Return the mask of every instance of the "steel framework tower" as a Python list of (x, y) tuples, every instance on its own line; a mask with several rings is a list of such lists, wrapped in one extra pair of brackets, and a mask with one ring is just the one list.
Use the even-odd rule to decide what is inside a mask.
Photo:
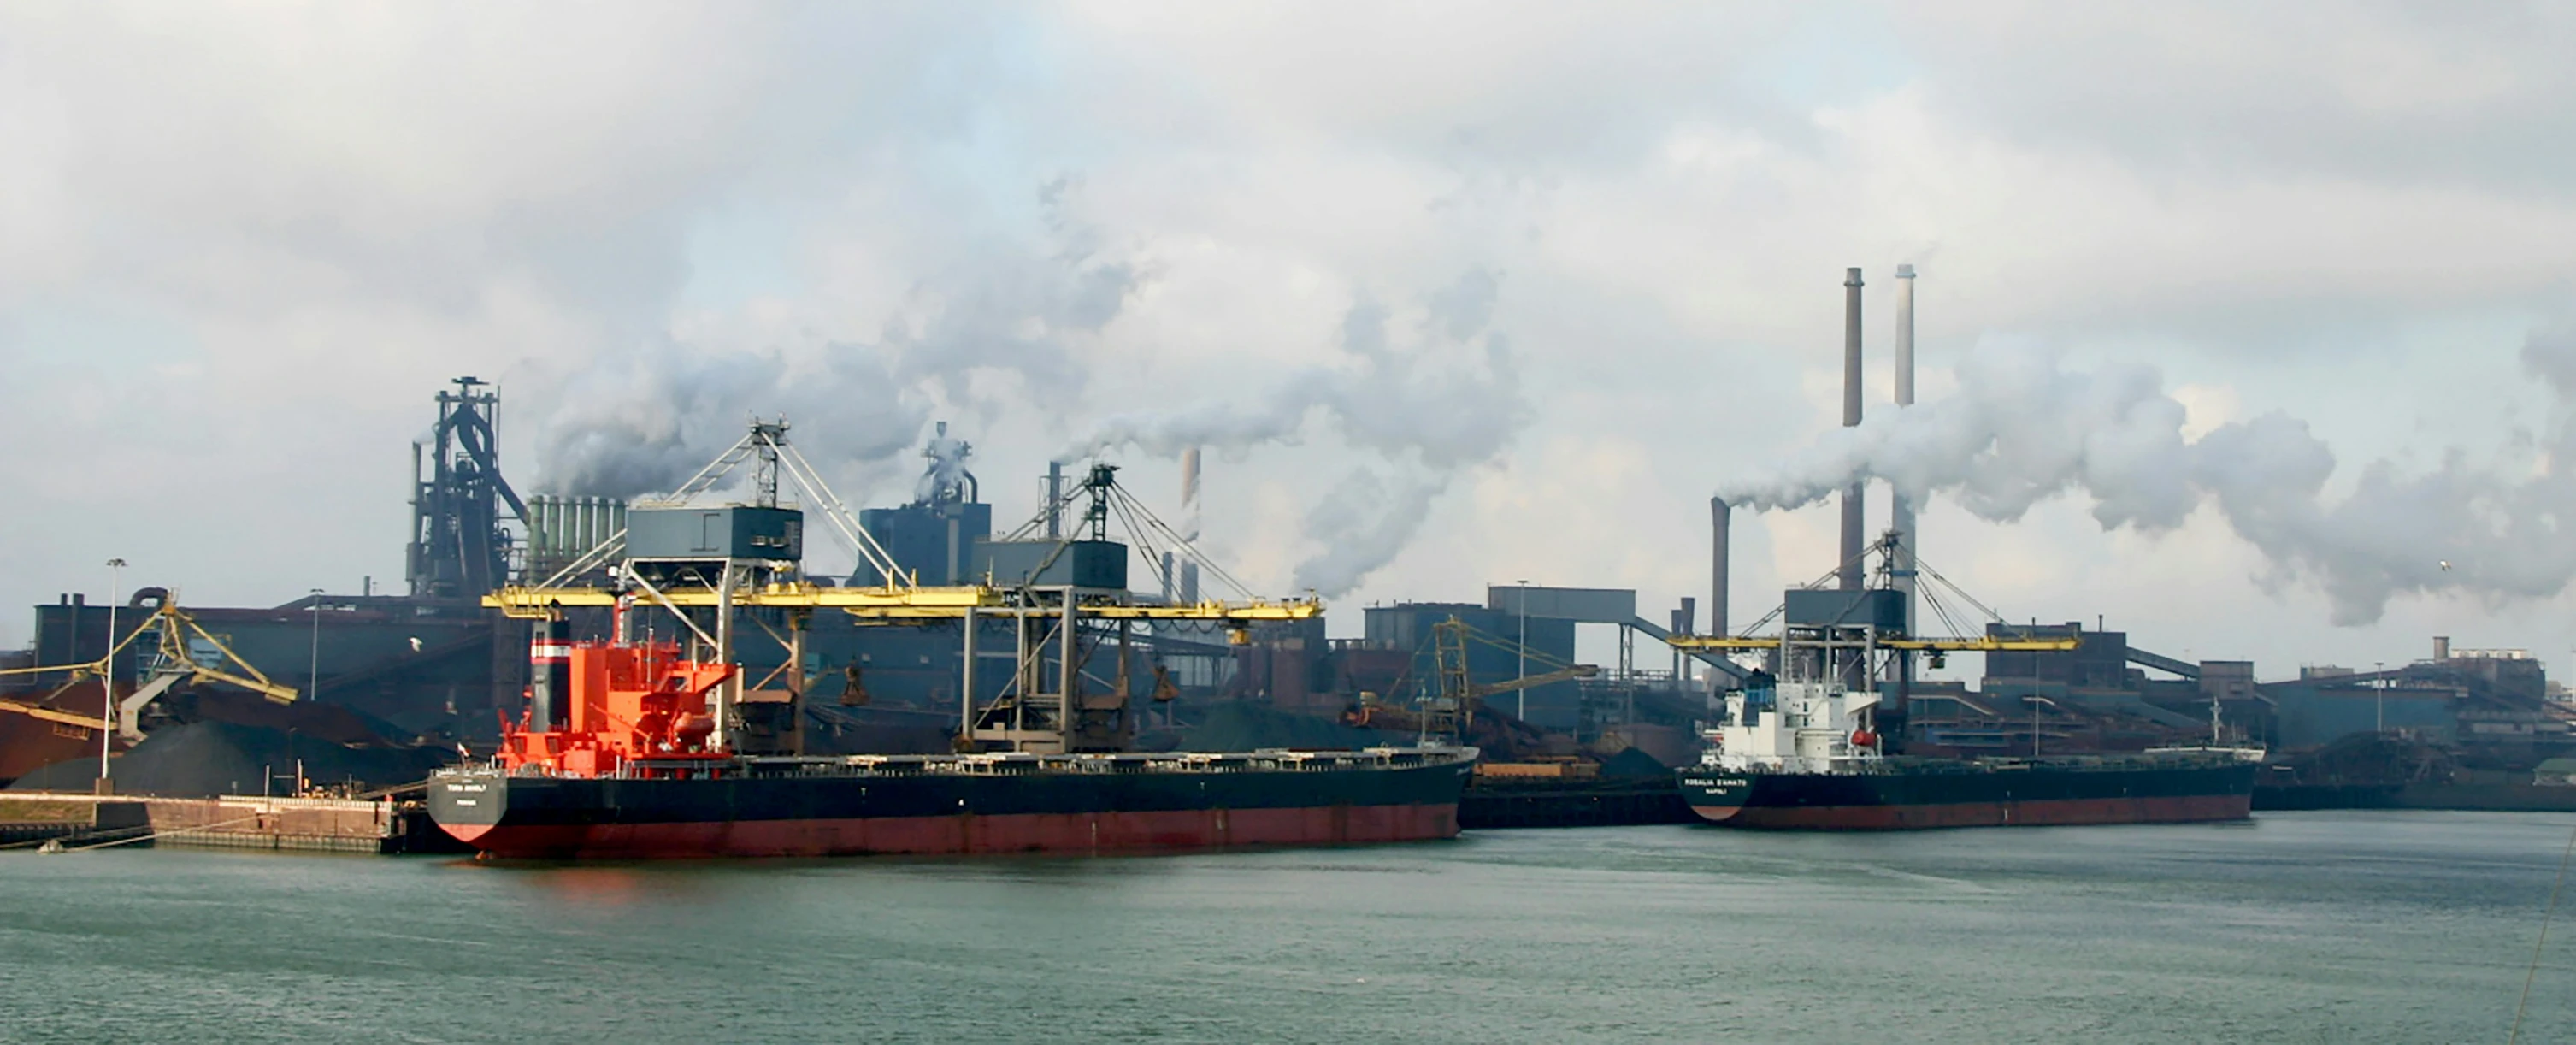
[(438, 393), (439, 416), (429, 442), (429, 460), (423, 462), (424, 443), (414, 442), (414, 515), (405, 572), (414, 598), (478, 599), (507, 583), (509, 538), (500, 525), (504, 504), (511, 518), (525, 520), (527, 508), (501, 475), (495, 429), (498, 396), (474, 376), (454, 378), (456, 390)]

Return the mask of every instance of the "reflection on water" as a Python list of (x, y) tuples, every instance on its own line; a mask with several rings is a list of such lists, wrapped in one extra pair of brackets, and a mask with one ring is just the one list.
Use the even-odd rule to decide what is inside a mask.
[[(491, 1038), (802, 1040), (1658, 1040), (2454, 1041), (2499, 1039), (2512, 1011), (2568, 820), (2493, 814), (2269, 814), (2252, 825), (1984, 830), (1888, 835), (1759, 834), (1676, 827), (1480, 833), (1446, 844), (1181, 856), (587, 864), (317, 858), (172, 850), (0, 856), (0, 1039)], [(2576, 926), (2554, 933), (2525, 1038), (2576, 1041)]]

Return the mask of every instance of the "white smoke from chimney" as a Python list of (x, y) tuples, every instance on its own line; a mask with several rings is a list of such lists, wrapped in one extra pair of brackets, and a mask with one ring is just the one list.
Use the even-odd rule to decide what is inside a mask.
[(974, 254), (948, 271), (926, 274), (875, 338), (861, 342), (714, 344), (668, 337), (646, 341), (572, 370), (540, 364), (532, 373), (533, 399), (549, 406), (536, 434), (537, 487), (559, 493), (631, 496), (672, 490), (741, 437), (748, 416), (783, 416), (799, 425), (793, 436), (805, 455), (826, 469), (886, 462), (915, 445), (935, 402), (972, 403), (977, 375), (1004, 372), (1073, 400), (1090, 379), (1080, 350), (1125, 310), (1143, 280), (1141, 262), (1101, 247), (1102, 234), (1074, 216), (1074, 180), (1057, 178), (1037, 191), (1053, 239), (1045, 250)]
[(1294, 372), (1252, 403), (1201, 403), (1178, 409), (1106, 417), (1055, 457), (1068, 463), (1127, 446), (1158, 456), (1178, 455), (1203, 446), (1240, 450), (1258, 445), (1296, 443), (1320, 428), (1378, 460), (1356, 468), (1310, 509), (1303, 526), (1304, 541), (1317, 549), (1295, 569), (1296, 585), (1328, 597), (1344, 594), (1399, 553), (1416, 533), (1432, 502), (1459, 470), (1496, 459), (1534, 413), (1520, 391), (1517, 365), (1506, 336), (1490, 328), (1499, 277), (1482, 269), (1467, 272), (1455, 285), (1425, 297), (1421, 309), (1396, 317), (1372, 299), (1353, 303), (1341, 325), (1338, 357)]
[(2013, 521), (2041, 500), (2079, 489), (2093, 498), (2093, 516), (2106, 529), (2171, 530), (2202, 503), (2214, 503), (2236, 533), (2262, 551), (2277, 570), (2270, 580), (2315, 582), (2331, 600), (2335, 624), (2370, 624), (2398, 594), (2453, 590), (2494, 601), (2554, 596), (2576, 576), (2576, 486), (2554, 464), (2576, 458), (2576, 332), (2536, 333), (2523, 351), (2524, 363), (2560, 390), (2560, 415), (2539, 469), (2510, 477), (2473, 468), (2456, 450), (2433, 472), (2406, 476), (2384, 460), (2364, 467), (2351, 494), (2328, 504), (2322, 490), (2337, 467), (2333, 452), (2300, 421), (2277, 412), (2217, 427), (2195, 441), (2183, 436), (2185, 411), (2147, 366), (2110, 366), (2091, 372), (2068, 371), (2057, 355), (2027, 342), (1989, 339), (1960, 364), (1955, 396), (1870, 418), (1857, 428), (1831, 430), (1776, 475), (1723, 488), (1717, 494), (1740, 507), (1783, 510), (1818, 503), (1860, 479), (1882, 478), (1914, 504), (1940, 491), (1986, 520)]
[(965, 462), (973, 450), (967, 441), (948, 437), (946, 421), (936, 422), (934, 434), (923, 451), (923, 456), (932, 462), (916, 482), (914, 498), (917, 503), (929, 503), (952, 491), (959, 491), (967, 477)]

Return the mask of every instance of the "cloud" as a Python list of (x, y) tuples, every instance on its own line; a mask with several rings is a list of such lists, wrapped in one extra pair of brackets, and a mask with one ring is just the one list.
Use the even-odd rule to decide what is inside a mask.
[(1369, 453), (1390, 467), (1354, 469), (1307, 514), (1304, 537), (1322, 548), (1295, 569), (1294, 585), (1329, 596), (1342, 596), (1395, 557), (1418, 529), (1427, 507), (1459, 469), (1494, 461), (1532, 417), (1507, 337), (1489, 329), (1500, 287), (1498, 274), (1476, 267), (1426, 296), (1399, 338), (1386, 307), (1366, 296), (1352, 303), (1341, 317), (1336, 357), (1295, 370), (1250, 403), (1205, 401), (1173, 409), (1115, 414), (1102, 419), (1057, 458), (1066, 462), (1126, 447), (1165, 457), (1199, 446), (1238, 452), (1259, 445), (1297, 442), (1318, 427), (1351, 449)]
[[(1832, 368), (1842, 267), (1922, 263), (1925, 365), (1959, 362), (1984, 331), (2026, 331), (2088, 359), (2157, 361), (2146, 382), (2104, 363), (2067, 392), (2102, 416), (1964, 417), (1965, 430), (1906, 433), (1919, 463), (1984, 430), (2024, 446), (1964, 474), (1954, 495), (2021, 522), (2009, 540), (2116, 555), (2126, 577), (2220, 593), (2186, 613), (2109, 583), (2016, 597), (2139, 616), (2133, 631), (2280, 648), (2334, 578), (2348, 607), (2425, 583), (2375, 540), (2540, 539), (2558, 437), (2453, 462), (2408, 456), (2414, 443), (2509, 447), (2524, 320), (2563, 303), (2576, 228), (2566, 15), (2548, 7), (2158, 5), (2152, 10), (2012, 3), (1564, 8), (1554, 4), (774, 6), (658, 3), (514, 8), (14, 6), (0, 20), (0, 295), (0, 479), (49, 506), (0, 520), (0, 603), (98, 584), (78, 563), (123, 554), (206, 599), (258, 603), (303, 590), (282, 564), (344, 583), (397, 570), (406, 448), (441, 381), (468, 372), (501, 382), (506, 467), (523, 488), (648, 489), (732, 441), (747, 414), (790, 414), (799, 441), (856, 504), (908, 496), (925, 423), (954, 420), (996, 502), (1024, 499), (1044, 456), (1113, 432), (1119, 453), (1161, 455), (1188, 441), (1245, 448), (1210, 477), (1206, 530), (1280, 588), (1302, 563), (1361, 598), (1450, 597), (1500, 573), (1582, 582), (1604, 562), (1637, 562), (1649, 598), (1697, 589), (1706, 487), (1758, 472), (1831, 420), (1800, 397), (1805, 374)], [(1585, 503), (1481, 514), (1458, 502), (1459, 481), (1609, 436), (1643, 449), (1636, 478)], [(2100, 525), (2189, 541), (2213, 518), (2269, 543), (2286, 606), (2248, 598), (2240, 566), (2181, 575), (2152, 542), (2102, 541)], [(2480, 613), (2518, 581), (2485, 573), (2474, 591), (2445, 578), (2391, 617), (2540, 648), (2559, 616)], [(2346, 521), (2336, 507), (2442, 493), (2486, 506), (2461, 516)], [(2163, 375), (2231, 392), (2239, 404), (2175, 435)], [(2205, 449), (2225, 426), (2280, 484), (2233, 482)], [(141, 488), (206, 510), (181, 521), (131, 508)], [(2102, 488), (2067, 529), (2046, 491)], [(2571, 371), (2544, 335), (2530, 369), (2564, 386)], [(2294, 632), (2332, 658), (2367, 640)], [(256, 508), (296, 504), (304, 526), (274, 527)], [(2312, 498), (2296, 482), (2320, 459), (2328, 477)]]

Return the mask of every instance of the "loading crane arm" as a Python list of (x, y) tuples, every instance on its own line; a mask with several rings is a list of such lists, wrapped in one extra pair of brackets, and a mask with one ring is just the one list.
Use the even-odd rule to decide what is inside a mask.
[(1471, 686), (1467, 694), (1479, 698), (1576, 679), (1597, 677), (1601, 670), (1595, 665), (1574, 665), (1563, 669), (1484, 684)]
[[(117, 702), (115, 727), (122, 738), (130, 742), (140, 740), (139, 716), (142, 709), (182, 683), (220, 683), (249, 691), (281, 704), (297, 700), (300, 691), (272, 681), (172, 601), (163, 601), (104, 656), (92, 662), (0, 671), (0, 675), (67, 672), (70, 678), (57, 691), (93, 678), (112, 686), (112, 667), (117, 657), (149, 633), (155, 635), (154, 663), (140, 686)], [(199, 662), (190, 647), (199, 641), (219, 655), (221, 665)], [(87, 727), (98, 721), (79, 715), (74, 723), (53, 713), (38, 716)]]
[[(1949, 638), (1881, 638), (1875, 642), (1880, 648), (1925, 651), (2064, 651), (2078, 649), (2081, 640), (2075, 637), (2028, 637), (1974, 636)], [(1711, 636), (1677, 635), (1667, 641), (1676, 648), (1688, 650), (1763, 650), (1779, 648), (1781, 638), (1770, 636)]]

